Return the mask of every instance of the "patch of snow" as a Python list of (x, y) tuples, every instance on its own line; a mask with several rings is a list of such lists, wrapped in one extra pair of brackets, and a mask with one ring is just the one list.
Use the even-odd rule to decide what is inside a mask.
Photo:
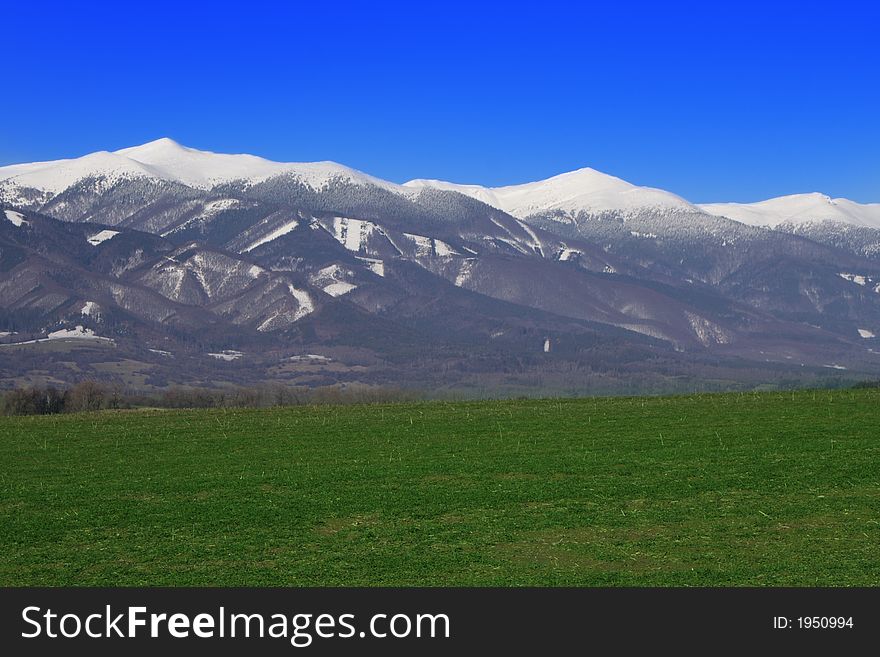
[(844, 370), (848, 369), (846, 367), (835, 364), (825, 364), (827, 365), (823, 365), (823, 367), (828, 368), (839, 370)]
[(236, 199), (225, 198), (209, 202), (204, 207), (199, 217), (201, 219), (209, 219), (214, 217), (224, 211), (238, 207), (240, 205), (240, 201)]
[(866, 339), (875, 338), (876, 336), (872, 331), (865, 329), (858, 328), (858, 332), (860, 336), (860, 337)]
[(296, 362), (301, 361), (315, 360), (318, 361), (332, 361), (332, 359), (328, 357), (322, 355), (312, 354), (303, 355), (291, 356), (288, 360)]
[(342, 281), (338, 281), (324, 287), (323, 291), (331, 296), (336, 297), (349, 293), (357, 287), (356, 285)]
[(293, 317), (293, 321), (296, 321), (313, 312), (315, 310), (311, 297), (307, 291), (295, 288), (292, 284), (288, 284), (288, 290), (297, 302), (299, 306)]
[(112, 339), (96, 335), (91, 329), (85, 328), (81, 325), (77, 325), (72, 329), (61, 329), (48, 333), (47, 337), (31, 340), (19, 342), (2, 344), (1, 346), (13, 346), (39, 343), (58, 340), (77, 339), (106, 342), (112, 344), (116, 342)]
[(103, 230), (90, 236), (87, 240), (92, 246), (96, 246), (106, 241), (111, 239), (120, 233), (119, 231), (107, 230)]
[(346, 275), (348, 272), (338, 265), (334, 263), (317, 271), (315, 275), (316, 280), (323, 279), (328, 279), (339, 280), (339, 277)]
[(404, 233), (404, 236), (414, 242), (416, 246), (416, 255), (419, 257), (424, 257), (431, 256), (433, 252), (432, 242), (431, 238), (415, 234)]
[(96, 302), (92, 301), (87, 301), (84, 305), (81, 310), (81, 314), (84, 316), (96, 316), (99, 310), (99, 306)]
[(148, 352), (149, 351), (163, 356), (170, 357), (174, 355), (170, 352), (156, 349), (148, 348)]
[[(489, 237), (483, 238), (491, 241), (493, 239), (507, 244), (519, 252), (526, 255), (530, 254), (529, 250), (521, 245), (521, 238), (513, 233), (508, 227), (498, 221), (494, 217), (490, 217), (490, 221), (508, 234), (511, 239), (500, 237)], [(534, 243), (528, 246), (535, 247)], [(523, 222), (518, 222), (516, 223), (520, 224)]]
[(375, 226), (370, 222), (342, 217), (334, 217), (332, 227), (334, 237), (347, 249), (354, 252), (358, 252), (365, 244), (367, 239), (372, 233)]
[(372, 272), (381, 277), (385, 277), (385, 273), (384, 262), (381, 260), (362, 257), (358, 257), (357, 259), (363, 262), (365, 262)]
[(513, 239), (509, 239), (501, 237), (488, 237), (484, 238), (489, 241), (500, 242), (506, 244), (512, 248), (519, 253), (526, 255), (530, 255), (529, 250), (525, 247), (517, 240)]
[(438, 239), (434, 239), (434, 250), (436, 255), (440, 257), (455, 256), (460, 254), (448, 244)]
[(251, 278), (258, 278), (265, 271), (263, 268), (256, 265), (254, 265), (249, 268), (248, 273)]
[(573, 255), (578, 254), (581, 252), (565, 247), (562, 251), (559, 256), (558, 261), (569, 261)]
[(293, 284), (280, 281), (275, 281), (280, 285), (282, 285), (287, 292), (296, 301), (296, 308), (290, 309), (289, 303), (280, 302), (282, 307), (264, 319), (258, 327), (256, 331), (267, 332), (285, 328), (314, 311), (315, 307), (312, 299), (308, 291), (297, 289)]
[(243, 352), (238, 351), (234, 350), (224, 350), (218, 353), (208, 353), (207, 355), (216, 359), (226, 361), (232, 361), (240, 359), (244, 355)]
[(848, 273), (840, 273), (837, 275), (844, 279), (857, 284), (861, 286), (865, 286), (867, 282), (867, 278), (863, 275), (859, 275)]
[(469, 259), (464, 260), (455, 279), (454, 284), (459, 287), (463, 287), (465, 283), (469, 280), (472, 274), (474, 259)]
[(257, 331), (263, 332), (273, 330), (280, 317), (283, 321), (283, 313), (276, 312), (266, 319), (257, 327)]
[(523, 221), (517, 220), (517, 222), (522, 229), (528, 234), (532, 241), (530, 245), (538, 251), (542, 252), (541, 242), (536, 234), (530, 226)]
[(319, 287), (326, 293), (334, 297), (342, 296), (356, 289), (357, 285), (346, 279), (352, 278), (355, 274), (351, 270), (345, 269), (336, 264), (332, 264), (314, 273), (309, 279), (312, 285)]
[(718, 325), (705, 318), (693, 313), (686, 311), (685, 314), (692, 329), (699, 340), (705, 347), (714, 344), (730, 344), (731, 338), (728, 332)]
[(296, 220), (292, 220), (267, 234), (253, 243), (245, 249), (242, 253), (247, 253), (257, 248), (262, 245), (275, 240), (293, 231), (300, 223)]
[(49, 333), (47, 337), (48, 340), (66, 339), (75, 338), (82, 339), (109, 340), (111, 339), (98, 336), (93, 331), (78, 324), (74, 329), (62, 329)]
[(28, 225), (29, 223), (24, 217), (21, 213), (11, 210), (5, 210), (4, 213), (7, 220), (11, 222), (14, 226), (19, 227), (24, 225)]

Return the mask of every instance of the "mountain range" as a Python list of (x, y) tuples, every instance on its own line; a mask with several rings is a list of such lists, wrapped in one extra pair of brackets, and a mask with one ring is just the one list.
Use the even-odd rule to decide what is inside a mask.
[(880, 370), (875, 334), (880, 334), (880, 204), (862, 204), (813, 193), (750, 204), (693, 204), (671, 192), (638, 186), (588, 168), (527, 184), (492, 188), (430, 180), (394, 184), (335, 163), (277, 163), (253, 156), (208, 153), (162, 139), (141, 146), (65, 160), (0, 167), (0, 385), (59, 384), (97, 376), (133, 388), (277, 381), (295, 385), (397, 385), (480, 393), (668, 391), (837, 382), (875, 376)]

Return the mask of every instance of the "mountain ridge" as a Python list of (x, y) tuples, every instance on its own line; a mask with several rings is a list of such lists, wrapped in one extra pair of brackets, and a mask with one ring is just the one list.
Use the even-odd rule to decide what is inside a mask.
[[(880, 352), (872, 347), (880, 329), (880, 235), (866, 226), (840, 230), (836, 221), (772, 230), (717, 216), (663, 190), (640, 187), (589, 168), (522, 185), (490, 188), (418, 180), (400, 186), (334, 163), (274, 163), (254, 156), (213, 154), (162, 139), (140, 146), (60, 161), (0, 168), (0, 349), (0, 382), (49, 376), (57, 382), (135, 367), (124, 379), (130, 385), (184, 384), (204, 375), (213, 381), (281, 379), (294, 384), (408, 381), (431, 385), (537, 386), (539, 380), (594, 389), (594, 376), (625, 388), (650, 379), (662, 390), (680, 380), (718, 379), (732, 385), (783, 377), (801, 380), (880, 370)], [(30, 350), (44, 350), (53, 365), (35, 370)], [(303, 353), (325, 357), (319, 361), (299, 358)]]
[[(429, 179), (414, 179), (399, 185), (332, 161), (310, 162), (277, 162), (249, 154), (223, 154), (186, 147), (165, 136), (138, 146), (87, 154), (77, 158), (0, 166), (0, 184), (16, 181), (23, 186), (56, 194), (80, 179), (98, 175), (139, 175), (157, 178), (205, 190), (221, 184), (244, 180), (253, 184), (286, 174), (297, 176), (316, 190), (334, 178), (345, 178), (356, 183), (374, 185), (401, 195), (428, 188), (462, 193), (520, 218), (539, 212), (588, 210), (596, 212), (646, 207), (659, 207), (691, 210), (729, 218), (749, 225), (773, 227), (790, 220), (820, 221), (829, 220), (880, 229), (880, 203), (863, 204), (841, 198), (833, 199), (818, 192), (777, 197), (753, 203), (692, 203), (678, 195), (658, 188), (634, 185), (620, 178), (586, 167), (528, 183), (491, 187)], [(843, 205), (843, 209), (829, 210), (826, 206)]]

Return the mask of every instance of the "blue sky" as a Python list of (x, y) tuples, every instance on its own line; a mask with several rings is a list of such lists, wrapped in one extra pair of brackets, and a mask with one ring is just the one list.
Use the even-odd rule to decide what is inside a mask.
[(104, 4), (4, 3), (2, 99), (0, 103), (0, 164), (75, 156), (98, 150), (113, 150), (167, 135), (191, 147), (222, 152), (248, 152), (283, 161), (335, 160), (397, 182), (420, 176), (493, 185), (531, 181), (587, 165), (640, 184), (662, 187), (694, 201), (751, 201), (789, 193), (819, 191), (864, 202), (880, 202), (880, 48), (876, 45), (880, 10), (872, 3), (763, 3), (727, 2), (474, 4), (450, 2), (394, 3), (267, 3), (254, 0), (234, 6), (215, 3), (197, 8), (159, 2)]

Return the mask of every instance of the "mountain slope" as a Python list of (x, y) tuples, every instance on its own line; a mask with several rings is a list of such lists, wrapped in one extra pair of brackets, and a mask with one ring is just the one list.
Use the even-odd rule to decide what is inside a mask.
[[(588, 168), (529, 184), (494, 188), (425, 181), (396, 185), (333, 163), (284, 164), (246, 155), (224, 155), (189, 149), (164, 138), (141, 146), (74, 159), (0, 168), (0, 331), (3, 344), (38, 342), (59, 329), (76, 337), (78, 325), (112, 341), (112, 353), (126, 353), (166, 377), (215, 376), (219, 382), (234, 377), (282, 376), (312, 385), (355, 378), (391, 382), (398, 376), (437, 381), (487, 376), (495, 382), (547, 370), (558, 384), (625, 361), (624, 377), (659, 373), (717, 371), (722, 380), (740, 380), (735, 372), (756, 371), (748, 377), (814, 376), (808, 368), (880, 371), (872, 337), (880, 334), (880, 265), (869, 251), (871, 206), (835, 202), (836, 211), (854, 215), (846, 225), (832, 217), (796, 225), (779, 221), (775, 230), (716, 215), (662, 190), (639, 187)], [(286, 359), (303, 351), (332, 358), (319, 368)], [(195, 364), (183, 372), (170, 365), (176, 358)], [(811, 198), (793, 203), (811, 217)], [(804, 227), (848, 228), (815, 235)], [(788, 211), (771, 204), (778, 217)]]

